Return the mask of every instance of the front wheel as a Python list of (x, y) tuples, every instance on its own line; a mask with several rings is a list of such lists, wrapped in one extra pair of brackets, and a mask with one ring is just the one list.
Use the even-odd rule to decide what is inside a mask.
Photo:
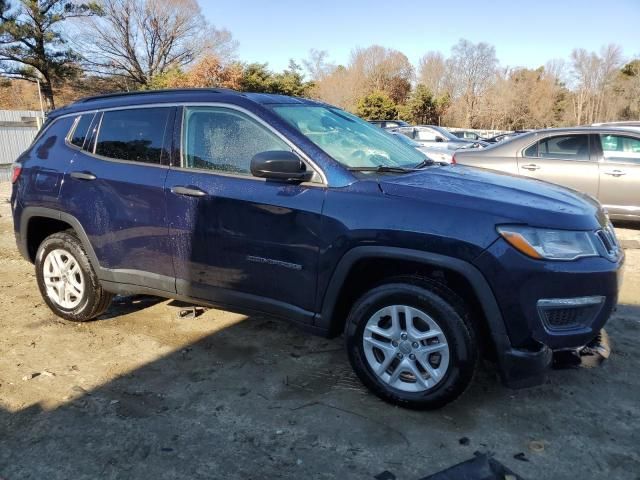
[(478, 351), (473, 329), (463, 302), (453, 292), (443, 285), (424, 279), (409, 277), (401, 277), (387, 282), (365, 293), (354, 305), (348, 317), (346, 328), (346, 342), (350, 361), (357, 375), (367, 387), (384, 400), (404, 407), (420, 409), (433, 409), (438, 408), (454, 400), (465, 391), (472, 379), (478, 362)]
[(80, 241), (71, 231), (54, 233), (47, 237), (40, 245), (37, 252), (35, 262), (37, 282), (42, 296), (49, 308), (57, 315), (68, 320), (81, 322), (93, 319), (101, 314), (108, 308), (113, 295), (104, 291), (92, 267), (88, 257)]

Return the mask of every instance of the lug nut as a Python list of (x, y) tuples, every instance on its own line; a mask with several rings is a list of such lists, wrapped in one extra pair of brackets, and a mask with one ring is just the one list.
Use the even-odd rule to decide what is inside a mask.
[(404, 340), (408, 339), (407, 338), (407, 334), (406, 333), (402, 333), (401, 335), (401, 339)]
[(412, 347), (415, 349), (417, 349), (419, 346), (418, 342), (413, 342)]
[(414, 354), (410, 354), (410, 356), (409, 356), (411, 360), (415, 360), (415, 358), (416, 358)]
[(394, 340), (393, 342), (392, 340), (392, 345), (393, 347), (397, 347), (398, 346), (398, 342)]
[(397, 357), (400, 359), (404, 358), (403, 357), (403, 354), (402, 353), (398, 353)]

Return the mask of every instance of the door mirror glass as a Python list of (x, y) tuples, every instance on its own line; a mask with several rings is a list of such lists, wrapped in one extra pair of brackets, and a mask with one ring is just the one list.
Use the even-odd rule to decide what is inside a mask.
[(253, 156), (251, 163), (251, 171), (252, 175), (257, 177), (290, 182), (301, 182), (308, 181), (312, 178), (313, 172), (307, 169), (305, 164), (294, 152), (279, 150), (272, 150), (259, 153)]

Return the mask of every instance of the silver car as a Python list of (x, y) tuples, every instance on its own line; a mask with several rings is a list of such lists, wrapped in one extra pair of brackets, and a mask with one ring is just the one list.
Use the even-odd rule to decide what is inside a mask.
[(579, 127), (573, 128), (540, 130), (528, 133), (484, 149), (458, 150), (454, 156), (456, 163), (505, 171), (566, 186), (586, 193), (598, 199), (608, 210), (612, 219), (640, 220), (640, 132), (629, 129), (609, 127)]
[(450, 164), (452, 161), (452, 156), (453, 152), (448, 150), (425, 146), (411, 139), (405, 135), (395, 131), (390, 133), (400, 141), (415, 148), (424, 154), (428, 158), (437, 162)]
[(489, 145), (482, 141), (459, 138), (443, 127), (431, 125), (418, 125), (412, 126), (400, 127), (392, 131), (398, 132), (403, 134), (427, 147), (432, 147), (444, 149), (455, 150), (462, 148), (468, 148), (483, 147)]

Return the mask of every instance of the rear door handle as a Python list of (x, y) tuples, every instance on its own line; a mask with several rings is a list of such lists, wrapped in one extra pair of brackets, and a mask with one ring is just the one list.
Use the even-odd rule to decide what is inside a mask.
[(195, 187), (178, 186), (174, 186), (170, 189), (173, 194), (188, 196), (197, 197), (203, 197), (209, 195), (204, 191)]
[(72, 178), (81, 180), (90, 181), (95, 180), (97, 177), (93, 174), (91, 172), (83, 171), (76, 171), (69, 173)]
[(530, 171), (534, 171), (540, 169), (540, 168), (538, 165), (534, 164), (526, 164), (528, 165), (523, 165), (520, 167)]
[(605, 171), (602, 173), (616, 177), (626, 175), (626, 172), (621, 170), (616, 169), (614, 170)]

